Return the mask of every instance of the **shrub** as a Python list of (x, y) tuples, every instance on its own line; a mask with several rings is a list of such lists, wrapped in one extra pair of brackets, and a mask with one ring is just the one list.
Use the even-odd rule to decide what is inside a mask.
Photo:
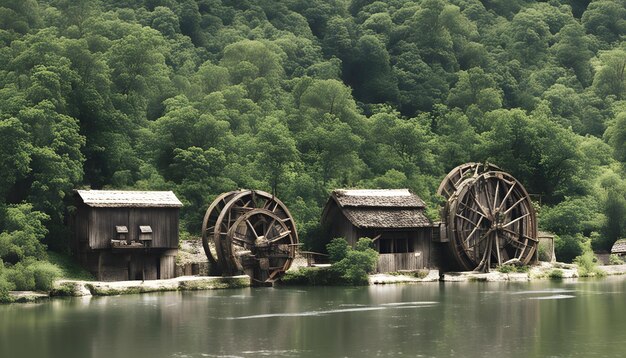
[(498, 267), (497, 270), (498, 271), (502, 273), (512, 273), (510, 272), (516, 273), (514, 272), (521, 273), (527, 273), (530, 269), (528, 265), (516, 265), (506, 264), (508, 265), (503, 265)]
[(612, 265), (619, 265), (624, 264), (624, 261), (616, 254), (611, 254), (609, 257), (609, 264)]
[(319, 285), (336, 285), (341, 283), (341, 278), (337, 272), (329, 268), (307, 267), (302, 267), (297, 270), (287, 271), (281, 279), (281, 283), (288, 285), (310, 285), (314, 286)]
[(497, 268), (497, 272), (498, 271), (502, 273), (505, 273), (516, 272), (516, 268), (512, 265), (502, 265)]
[(548, 273), (548, 277), (551, 279), (562, 279), (563, 277), (563, 271), (560, 269), (553, 269)]
[(583, 254), (578, 256), (574, 259), (574, 263), (578, 266), (578, 273), (580, 277), (599, 276), (604, 276), (605, 272), (599, 269), (597, 264), (597, 260), (592, 250), (591, 249), (590, 242), (586, 242), (584, 245), (584, 249)]
[(42, 291), (50, 291), (53, 287), (53, 281), (61, 276), (61, 270), (55, 265), (51, 263), (42, 261), (38, 261), (29, 266), (33, 273), (35, 284), (35, 289)]
[(6, 269), (6, 274), (7, 280), (11, 282), (15, 287), (15, 289), (20, 291), (31, 290), (35, 289), (35, 281), (33, 271), (28, 267), (21, 262), (11, 267)]
[(350, 249), (348, 242), (342, 238), (334, 238), (327, 244), (326, 248), (329, 255), (329, 259), (331, 263), (336, 263), (340, 261), (346, 257), (349, 249)]
[[(368, 283), (368, 273), (372, 272), (375, 268), (378, 260), (378, 254), (375, 250), (371, 248), (372, 244), (372, 240), (368, 238), (360, 238), (353, 249), (348, 248), (344, 258), (332, 265), (332, 270), (336, 272), (344, 279), (346, 284), (355, 285), (363, 285)], [(337, 244), (335, 245), (338, 247), (341, 245)]]
[(10, 302), (9, 290), (10, 291), (15, 289), (15, 288), (13, 284), (7, 280), (5, 273), (6, 273), (6, 269), (4, 268), (4, 264), (2, 260), (0, 260), (0, 303), (6, 302)]
[(31, 259), (14, 265), (11, 267), (5, 269), (6, 279), (13, 284), (14, 289), (22, 291), (31, 290), (35, 290), (48, 291), (52, 289), (53, 280), (61, 276), (61, 271), (56, 265), (43, 261), (36, 261)]
[(579, 234), (575, 236), (569, 235), (555, 236), (555, 251), (557, 259), (563, 262), (572, 262), (574, 258), (582, 254), (583, 252), (583, 247), (582, 242), (586, 239), (581, 235)]

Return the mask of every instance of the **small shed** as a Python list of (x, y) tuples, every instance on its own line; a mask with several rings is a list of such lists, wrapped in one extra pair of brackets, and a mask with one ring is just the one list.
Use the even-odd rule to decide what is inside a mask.
[(368, 237), (374, 240), (376, 249), (379, 253), (378, 272), (391, 272), (401, 270), (415, 270), (430, 267), (431, 240), (433, 224), (425, 215), (425, 204), (418, 196), (406, 189), (354, 190), (340, 189), (332, 192), (322, 214), (321, 224), (327, 235), (327, 240), (337, 237), (344, 237), (352, 246), (360, 237)]
[(611, 254), (615, 254), (621, 257), (626, 257), (626, 239), (620, 239), (616, 241), (612, 247), (611, 252)]
[(76, 211), (72, 217), (73, 237), (73, 250), (81, 264), (96, 276), (98, 280), (107, 281), (162, 279), (175, 277), (175, 257), (177, 253), (179, 236), (178, 228), (179, 222), (179, 211), (182, 204), (172, 191), (122, 191), (100, 190), (76, 190)]

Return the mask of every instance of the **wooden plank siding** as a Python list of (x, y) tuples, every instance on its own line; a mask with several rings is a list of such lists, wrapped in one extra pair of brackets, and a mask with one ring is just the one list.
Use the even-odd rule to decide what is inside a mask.
[(129, 236), (135, 241), (139, 236), (139, 226), (148, 225), (152, 227), (152, 239), (151, 248), (178, 248), (178, 209), (166, 208), (131, 208), (128, 221)]
[(115, 225), (120, 225), (127, 226), (129, 231), (128, 236), (132, 241), (136, 241), (139, 235), (139, 225), (150, 225), (153, 230), (151, 248), (178, 248), (178, 208), (91, 208), (89, 211), (89, 245), (91, 249), (103, 249), (110, 248), (110, 241), (116, 237)]
[(128, 226), (128, 216), (129, 210), (126, 208), (91, 208), (89, 214), (89, 245), (91, 249), (105, 249), (110, 247), (110, 241), (116, 237), (115, 225), (123, 225)]
[(416, 270), (425, 268), (424, 261), (424, 256), (421, 252), (417, 251), (415, 252), (401, 253), (379, 254), (379, 258), (377, 266), (377, 272), (393, 272), (401, 270)]

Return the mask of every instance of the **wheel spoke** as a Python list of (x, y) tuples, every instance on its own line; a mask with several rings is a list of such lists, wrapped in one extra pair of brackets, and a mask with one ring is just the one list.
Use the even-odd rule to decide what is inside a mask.
[(524, 218), (529, 216), (530, 214), (531, 213), (527, 213), (507, 223), (502, 226), (503, 228), (507, 227), (520, 220), (524, 219)]

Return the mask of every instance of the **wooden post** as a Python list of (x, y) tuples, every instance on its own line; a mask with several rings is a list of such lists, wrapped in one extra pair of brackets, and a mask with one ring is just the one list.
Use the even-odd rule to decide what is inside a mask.
[(101, 252), (99, 252), (98, 259), (98, 268), (97, 277), (99, 281), (102, 281), (102, 271), (101, 273), (102, 267), (102, 257), (103, 253)]

